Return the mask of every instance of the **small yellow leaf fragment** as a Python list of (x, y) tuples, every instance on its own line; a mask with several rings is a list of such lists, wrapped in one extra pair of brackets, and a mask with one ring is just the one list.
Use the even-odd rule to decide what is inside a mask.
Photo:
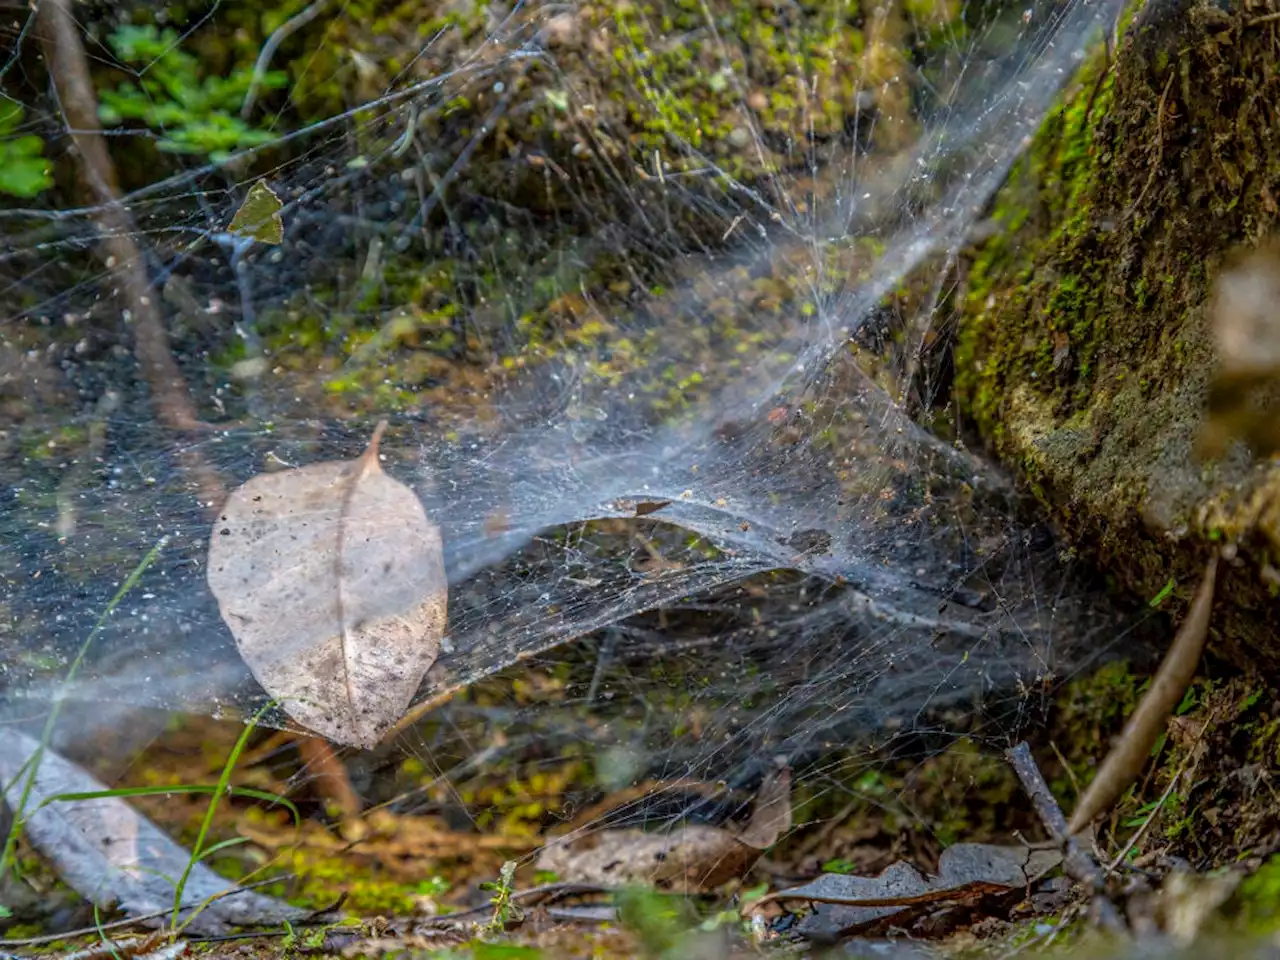
[(282, 202), (278, 196), (264, 180), (258, 180), (251, 186), (245, 199), (233, 217), (227, 229), (232, 234), (267, 244), (278, 245), (283, 242)]

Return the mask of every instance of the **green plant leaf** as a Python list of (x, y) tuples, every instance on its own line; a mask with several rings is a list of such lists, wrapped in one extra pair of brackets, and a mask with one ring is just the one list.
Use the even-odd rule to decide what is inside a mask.
[(24, 114), (24, 108), (19, 104), (11, 102), (0, 102), (0, 193), (25, 198), (34, 197), (53, 184), (48, 162), (42, 157), (44, 144), (40, 137), (33, 135), (10, 136), (20, 123)]
[(1154, 609), (1159, 607), (1172, 593), (1176, 585), (1174, 578), (1170, 577), (1166, 583), (1157, 594), (1152, 597), (1149, 602), (1149, 606)]
[(23, 107), (17, 103), (6, 101), (0, 103), (0, 136), (4, 136), (14, 130), (20, 122), (24, 112)]
[(841, 874), (845, 875), (854, 873), (857, 869), (856, 865), (847, 859), (839, 858), (827, 861), (821, 865), (823, 872)]
[(26, 158), (7, 156), (4, 145), (0, 145), (0, 192), (23, 198), (32, 198), (54, 184), (48, 169), (48, 163), (42, 158)]

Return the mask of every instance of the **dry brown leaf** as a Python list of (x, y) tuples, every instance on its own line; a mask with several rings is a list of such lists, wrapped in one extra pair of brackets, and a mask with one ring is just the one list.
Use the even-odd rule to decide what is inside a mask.
[(380, 423), (365, 453), (355, 460), (324, 462), (254, 477), (231, 493), (212, 532), (208, 559), (208, 581), (240, 652), (257, 680), (294, 720), (331, 740), (364, 747), (375, 745), (405, 711), (424, 676), (437, 657), (446, 622), (447, 585), (440, 534), (412, 490), (384, 473), (378, 462), (378, 443), (387, 424)]
[(689, 893), (709, 890), (745, 873), (791, 824), (790, 793), (790, 772), (785, 768), (767, 778), (758, 793), (750, 822), (741, 833), (705, 824), (689, 824), (668, 833), (652, 833), (637, 829), (603, 830), (571, 843), (550, 845), (538, 856), (537, 869), (553, 872), (563, 881), (613, 887), (639, 883)]

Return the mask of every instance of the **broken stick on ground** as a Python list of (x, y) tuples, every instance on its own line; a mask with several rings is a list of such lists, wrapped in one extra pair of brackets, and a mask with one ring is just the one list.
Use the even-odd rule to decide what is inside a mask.
[(1104, 882), (1104, 875), (1100, 866), (1069, 831), (1066, 818), (1044, 779), (1027, 743), (1023, 741), (1007, 752), (1007, 757), (1053, 841), (1062, 845), (1064, 857), (1063, 868), (1068, 877), (1088, 888), (1092, 896), (1092, 906), (1099, 924), (1110, 931), (1123, 932), (1126, 928), (1115, 907), (1107, 897)]

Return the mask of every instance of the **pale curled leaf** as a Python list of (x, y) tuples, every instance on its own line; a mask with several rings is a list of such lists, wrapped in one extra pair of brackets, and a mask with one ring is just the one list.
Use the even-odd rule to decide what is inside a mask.
[(1260, 458), (1280, 450), (1280, 418), (1275, 417), (1275, 399), (1280, 388), (1280, 256), (1280, 240), (1272, 239), (1256, 249), (1234, 252), (1226, 258), (1213, 290), (1210, 313), (1210, 323), (1218, 360), (1209, 384), (1208, 407), (1196, 439), (1194, 451), (1201, 460), (1222, 457), (1237, 440), (1245, 441)]
[[(166, 912), (174, 905), (175, 887), (187, 866), (191, 855), (119, 797), (44, 803), (57, 795), (103, 792), (109, 788), (50, 749), (44, 750), (32, 793), (28, 796), (24, 829), (30, 843), (50, 862), (61, 880), (82, 896), (102, 908), (114, 904), (133, 917)], [(282, 902), (248, 890), (222, 897), (237, 886), (197, 863), (186, 880), (182, 902), (194, 906), (208, 902), (192, 919), (188, 931), (206, 936), (227, 933), (233, 926), (297, 919), (306, 913)], [(7, 785), (6, 798), (12, 810), (20, 802), (27, 774), (21, 770), (39, 746), (36, 740), (11, 728), (0, 739), (0, 780)], [(180, 920), (191, 915), (190, 908), (180, 915)]]
[(757, 795), (749, 823), (740, 833), (708, 824), (689, 824), (667, 833), (652, 833), (637, 829), (602, 830), (574, 842), (549, 845), (539, 854), (537, 869), (553, 872), (563, 881), (614, 886), (641, 884), (688, 893), (707, 891), (747, 872), (765, 849), (773, 844), (791, 826), (790, 771), (784, 768), (767, 777)]
[(1280, 302), (1280, 240), (1273, 240), (1255, 250), (1237, 252), (1229, 257), (1215, 285), (1212, 300), (1212, 327), (1221, 372), (1228, 374), (1263, 372), (1280, 375), (1280, 314), (1276, 311)]
[(382, 472), (377, 453), (383, 422), (363, 456), (351, 461), (330, 461), (254, 477), (231, 493), (210, 538), (207, 580), (240, 652), (258, 681), (295, 721), (332, 740), (370, 747), (400, 718), (438, 654), (446, 623), (447, 589), (441, 537), (414, 491)]

